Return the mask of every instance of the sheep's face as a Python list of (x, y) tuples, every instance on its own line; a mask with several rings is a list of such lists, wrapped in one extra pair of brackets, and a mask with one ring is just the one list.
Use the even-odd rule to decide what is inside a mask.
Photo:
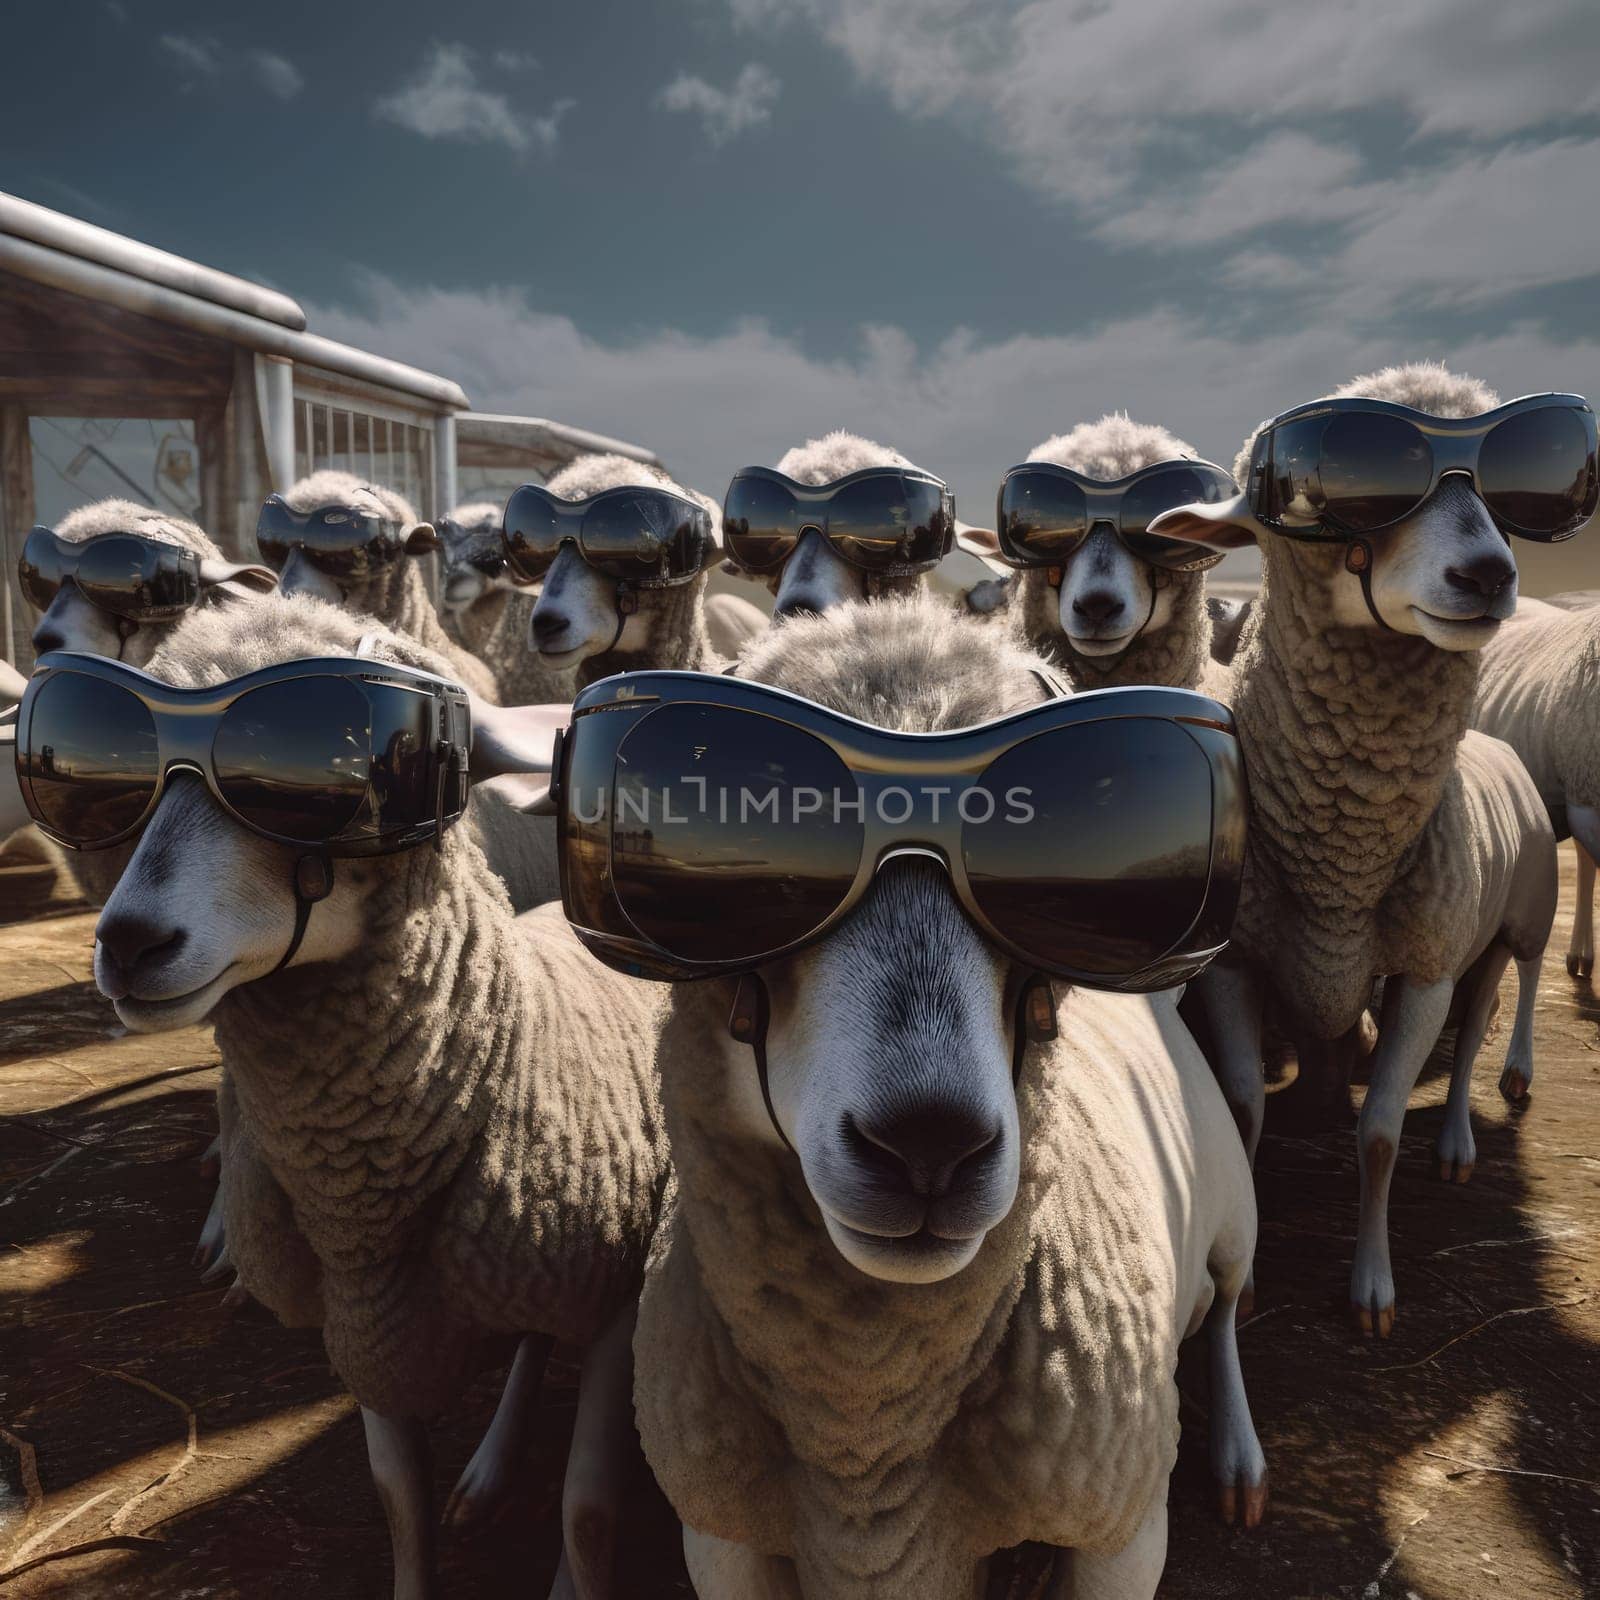
[[(260, 838), (225, 813), (195, 774), (174, 774), (98, 921), (94, 960), (95, 980), (130, 1030), (153, 1033), (201, 1021), (229, 990), (272, 972), (290, 945), (295, 925), (294, 870), (301, 850)], [(382, 867), (375, 863), (336, 862), (332, 894), (314, 905), (293, 965), (337, 959), (354, 950), (361, 936), (364, 903)]]
[[(296, 547), (290, 550), (279, 577), (279, 591), (286, 595), (309, 595), (343, 607), (348, 601), (351, 594), (335, 580), (308, 559), (303, 549)], [(384, 519), (391, 517), (392, 512), (369, 488), (361, 487), (338, 499), (316, 501), (296, 507), (303, 512), (341, 505), (360, 515)]]
[(89, 602), (74, 584), (66, 583), (59, 589), (48, 608), (40, 616), (32, 635), (32, 647), (37, 655), (53, 650), (67, 650), (120, 659), (142, 667), (148, 659), (161, 635), (170, 624), (153, 624), (135, 628), (124, 637), (124, 627), (119, 618)]
[(648, 591), (638, 595), (639, 608), (627, 617), (618, 634), (617, 582), (586, 564), (573, 545), (563, 546), (545, 577), (541, 594), (530, 621), (530, 644), (548, 665), (562, 669), (616, 647), (624, 651), (637, 651), (645, 647), (650, 632)]
[(490, 577), (468, 562), (461, 562), (447, 566), (441, 587), (441, 604), (446, 612), (459, 617), (497, 591), (508, 590), (514, 587), (509, 577), (503, 572)]
[[(1455, 651), (1479, 649), (1516, 610), (1517, 568), (1507, 539), (1497, 529), (1467, 476), (1451, 474), (1416, 512), (1396, 526), (1371, 537), (1373, 560), (1370, 582), (1373, 607), (1389, 629), (1424, 638), (1439, 649)], [(1330, 621), (1345, 627), (1377, 628), (1363, 595), (1360, 576), (1347, 570), (1341, 557), (1329, 580)], [(1312, 552), (1294, 546), (1297, 557), (1304, 563)]]
[(779, 618), (803, 614), (819, 615), (833, 607), (867, 598), (866, 574), (837, 555), (822, 534), (814, 529), (805, 531), (771, 584), (775, 596), (774, 615)]
[(1140, 632), (1154, 633), (1169, 625), (1173, 614), (1171, 585), (1157, 588), (1152, 565), (1127, 551), (1108, 524), (1097, 524), (1064, 564), (1055, 613), (1060, 631), (1075, 652), (1086, 657), (1114, 656), (1126, 650)]
[[(944, 872), (926, 862), (890, 863), (858, 910), (830, 937), (764, 973), (772, 1005), (766, 1049), (774, 1115), (797, 1154), (831, 1240), (847, 1261), (872, 1278), (898, 1282), (933, 1282), (957, 1273), (975, 1258), (988, 1231), (1004, 1220), (1016, 1196), (1019, 1168), (1018, 1114), (1012, 1081), (1011, 1015), (1015, 976), (961, 912)], [(755, 1137), (774, 1138), (744, 1047), (738, 1047), (744, 1069), (737, 1114)]]

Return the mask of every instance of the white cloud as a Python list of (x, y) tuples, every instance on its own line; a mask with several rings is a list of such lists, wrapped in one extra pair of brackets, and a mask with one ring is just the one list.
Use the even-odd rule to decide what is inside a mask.
[(293, 62), (281, 55), (266, 51), (254, 51), (251, 56), (258, 78), (268, 91), (283, 100), (291, 99), (298, 95), (304, 86), (303, 75)]
[(211, 77), (220, 72), (222, 65), (221, 48), (215, 40), (193, 35), (165, 34), (159, 40), (160, 46), (177, 65), (192, 77)]
[(769, 123), (781, 89), (781, 82), (770, 70), (758, 63), (746, 64), (729, 89), (720, 89), (700, 76), (682, 73), (662, 89), (656, 101), (662, 109), (672, 112), (697, 114), (712, 145), (720, 146), (746, 130)]
[(541, 116), (525, 117), (514, 110), (507, 96), (484, 85), (477, 72), (472, 51), (462, 44), (436, 43), (431, 46), (413, 79), (374, 102), (374, 115), (431, 139), (449, 139), (478, 143), (498, 143), (520, 153), (537, 144), (548, 149), (557, 142), (560, 120), (576, 102), (562, 100)]
[(624, 341), (596, 340), (567, 318), (532, 310), (521, 291), (409, 288), (375, 275), (365, 280), (353, 307), (310, 307), (317, 331), (455, 378), (479, 408), (549, 416), (651, 446), (691, 484), (717, 495), (740, 464), (776, 461), (786, 447), (829, 427), (849, 427), (893, 444), (952, 483), (965, 516), (986, 521), (1000, 474), (1041, 438), (1114, 408), (1163, 424), (1225, 463), (1258, 420), (1390, 361), (1435, 356), (1482, 377), (1508, 395), (1542, 389), (1600, 390), (1600, 341), (1554, 341), (1532, 327), (1503, 329), (1491, 338), (1422, 346), (1319, 321), (1269, 328), (1248, 341), (1224, 337), (1167, 308), (1082, 333), (985, 341), (962, 329), (924, 350), (897, 327), (865, 327), (848, 357), (821, 360), (759, 320), (742, 321), (704, 339), (667, 328)]

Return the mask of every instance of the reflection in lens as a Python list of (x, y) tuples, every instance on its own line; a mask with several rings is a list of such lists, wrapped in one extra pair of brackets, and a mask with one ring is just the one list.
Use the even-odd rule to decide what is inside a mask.
[(1148, 524), (1159, 514), (1183, 505), (1218, 502), (1223, 492), (1217, 474), (1186, 467), (1175, 467), (1151, 474), (1131, 485), (1123, 496), (1118, 520), (1122, 539), (1131, 552), (1155, 564), (1174, 569), (1189, 570), (1221, 561), (1223, 551), (1148, 534)]
[(1478, 461), (1478, 490), (1492, 511), (1514, 527), (1533, 533), (1560, 532), (1583, 520), (1589, 491), (1591, 468), (1589, 431), (1581, 414), (1573, 409), (1550, 406), (1519, 413), (1494, 426), (1484, 438)]
[(512, 494), (505, 509), (504, 528), (506, 554), (517, 575), (530, 583), (542, 578), (553, 564), (564, 535), (559, 522), (559, 513), (551, 503), (547, 493), (534, 485), (524, 485)]
[(724, 539), (730, 554), (739, 564), (751, 571), (770, 571), (787, 558), (794, 548), (800, 520), (793, 498), (783, 486), (769, 479), (750, 477), (736, 479), (731, 486), (724, 507)]
[(1087, 499), (1081, 487), (1068, 479), (1053, 473), (1023, 471), (1010, 475), (1002, 489), (998, 514), (1000, 537), (1018, 554), (1044, 561), (1060, 561), (1069, 556), (1088, 531)]
[(94, 604), (121, 616), (155, 619), (177, 615), (198, 598), (198, 589), (192, 573), (184, 569), (182, 552), (133, 535), (116, 535), (85, 541), (79, 557), (76, 576), (79, 587)]
[[(639, 933), (682, 960), (715, 961), (753, 958), (783, 948), (810, 933), (844, 900), (860, 861), (864, 831), (857, 781), (834, 753), (814, 737), (775, 719), (709, 706), (673, 704), (648, 714), (624, 740), (617, 756), (611, 827), (611, 870), (618, 901)], [(578, 795), (580, 810), (593, 801)]]
[[(993, 798), (993, 816), (962, 827), (962, 855), (975, 903), (1000, 935), (1044, 966), (1111, 976), (1135, 972), (1170, 951), (1188, 932), (1203, 904), (1211, 865), (1212, 785), (1209, 761), (1179, 724), (1147, 718), (1120, 718), (1043, 732), (996, 759), (980, 782)], [(962, 814), (979, 816), (976, 803)]]
[(837, 491), (829, 502), (827, 514), (829, 542), (844, 559), (870, 570), (934, 565), (946, 551), (947, 535), (943, 493), (935, 483), (897, 473), (860, 480)]
[(42, 684), (33, 699), (22, 772), (44, 825), (72, 844), (88, 846), (109, 841), (138, 821), (155, 788), (158, 772), (157, 735), (151, 714), (134, 693), (104, 680), (73, 672), (59, 672)]
[(1390, 525), (1409, 515), (1427, 495), (1432, 479), (1432, 452), (1424, 435), (1409, 420), (1381, 413), (1351, 412), (1333, 415), (1323, 432), (1315, 485), (1309, 491), (1314, 504), (1319, 490), (1322, 510), (1343, 531), (1362, 533)]
[(581, 543), (584, 559), (596, 569), (618, 578), (681, 577), (700, 569), (705, 551), (704, 516), (677, 495), (643, 490), (613, 493), (597, 501), (584, 516)]
[(331, 838), (354, 820), (366, 796), (371, 735), (367, 697), (348, 679), (326, 676), (311, 676), (264, 685), (241, 696), (225, 713), (214, 737), (212, 754), (215, 777), (226, 803), (254, 827), (290, 839), (317, 843)]

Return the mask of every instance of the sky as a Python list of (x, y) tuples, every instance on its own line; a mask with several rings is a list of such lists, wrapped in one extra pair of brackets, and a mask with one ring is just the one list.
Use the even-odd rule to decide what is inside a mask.
[(1438, 357), (1514, 394), (1546, 389), (1600, 390), (1600, 36), (1589, 0), (644, 0), (550, 4), (232, 5), (63, 0), (8, 13), (12, 67), (0, 105), (0, 188), (291, 293), (314, 329), (456, 379), (480, 409), (548, 416), (653, 447), (682, 480), (719, 496), (731, 472), (835, 426), (868, 433), (950, 480), (966, 520), (988, 522), (999, 477), (1043, 438), (1115, 409), (1162, 425), (1225, 465), (1255, 422), (1389, 361)]

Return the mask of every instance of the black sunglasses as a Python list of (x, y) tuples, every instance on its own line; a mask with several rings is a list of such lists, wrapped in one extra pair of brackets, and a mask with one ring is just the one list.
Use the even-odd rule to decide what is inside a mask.
[(1128, 553), (1157, 567), (1180, 572), (1205, 571), (1221, 560), (1226, 552), (1149, 533), (1148, 523), (1165, 511), (1196, 502), (1214, 503), (1233, 498), (1238, 491), (1230, 474), (1213, 463), (1197, 460), (1171, 460), (1155, 463), (1117, 480), (1102, 481), (1053, 463), (1028, 462), (1009, 469), (998, 495), (996, 528), (1001, 559), (1015, 567), (1052, 567), (1064, 564), (1087, 539), (1094, 525), (1107, 523)]
[(774, 572), (792, 555), (805, 531), (813, 530), (825, 537), (833, 551), (850, 565), (884, 576), (910, 575), (930, 570), (949, 552), (955, 529), (954, 500), (943, 481), (919, 470), (888, 467), (865, 468), (821, 486), (803, 485), (772, 468), (746, 467), (733, 476), (723, 504), (724, 541), (732, 559), (747, 572)]
[(470, 720), (465, 689), (433, 674), (378, 660), (335, 657), (284, 662), (211, 687), (178, 689), (119, 661), (58, 650), (42, 656), (21, 702), (16, 731), (16, 763), (25, 806), (44, 832), (61, 844), (83, 851), (109, 847), (136, 835), (153, 815), (171, 771), (199, 774), (218, 803), (243, 826), (272, 841), (317, 847), (333, 856), (393, 853), (439, 837), (466, 806)]
[(18, 580), (24, 598), (40, 613), (48, 609), (65, 583), (72, 582), (93, 606), (128, 620), (142, 622), (171, 621), (198, 603), (202, 592), (201, 557), (190, 549), (130, 532), (110, 532), (81, 541), (63, 540), (51, 528), (40, 525), (29, 530), (18, 563)]
[(507, 567), (503, 536), (498, 530), (468, 529), (451, 517), (439, 517), (435, 525), (442, 544), (446, 577), (454, 569), (469, 568), (488, 578), (499, 576)]
[(297, 512), (275, 493), (266, 499), (257, 518), (256, 539), (261, 558), (276, 571), (281, 572), (292, 550), (299, 548), (308, 560), (330, 577), (357, 583), (408, 555), (419, 555), (439, 547), (439, 538), (429, 523), (408, 529), (396, 521), (341, 506), (322, 507), (308, 512)]
[(1256, 519), (1285, 537), (1347, 542), (1392, 526), (1411, 515), (1436, 491), (1445, 473), (1464, 472), (1501, 532), (1546, 543), (1570, 538), (1595, 511), (1600, 494), (1595, 415), (1582, 395), (1549, 393), (1523, 397), (1474, 418), (1444, 419), (1402, 405), (1357, 397), (1317, 401), (1288, 411), (1264, 427), (1254, 443), (1246, 494)]
[(540, 485), (524, 484), (510, 496), (504, 515), (504, 552), (513, 577), (526, 584), (540, 582), (551, 569), (563, 545), (572, 544), (584, 562), (607, 577), (643, 588), (671, 587), (688, 581), (712, 564), (717, 554), (710, 512), (697, 501), (663, 488), (620, 486), (577, 501), (563, 500)]
[(607, 965), (642, 978), (678, 979), (744, 972), (820, 938), (853, 910), (885, 862), (910, 856), (941, 861), (965, 912), (989, 939), (1032, 968), (1095, 987), (1140, 991), (1169, 987), (1195, 975), (1226, 943), (1238, 898), (1246, 825), (1246, 782), (1228, 708), (1192, 691), (1167, 688), (1114, 689), (1054, 699), (992, 723), (949, 733), (883, 731), (776, 688), (718, 675), (650, 670), (603, 679), (580, 694), (555, 755), (553, 785), (564, 909), (580, 940)]

